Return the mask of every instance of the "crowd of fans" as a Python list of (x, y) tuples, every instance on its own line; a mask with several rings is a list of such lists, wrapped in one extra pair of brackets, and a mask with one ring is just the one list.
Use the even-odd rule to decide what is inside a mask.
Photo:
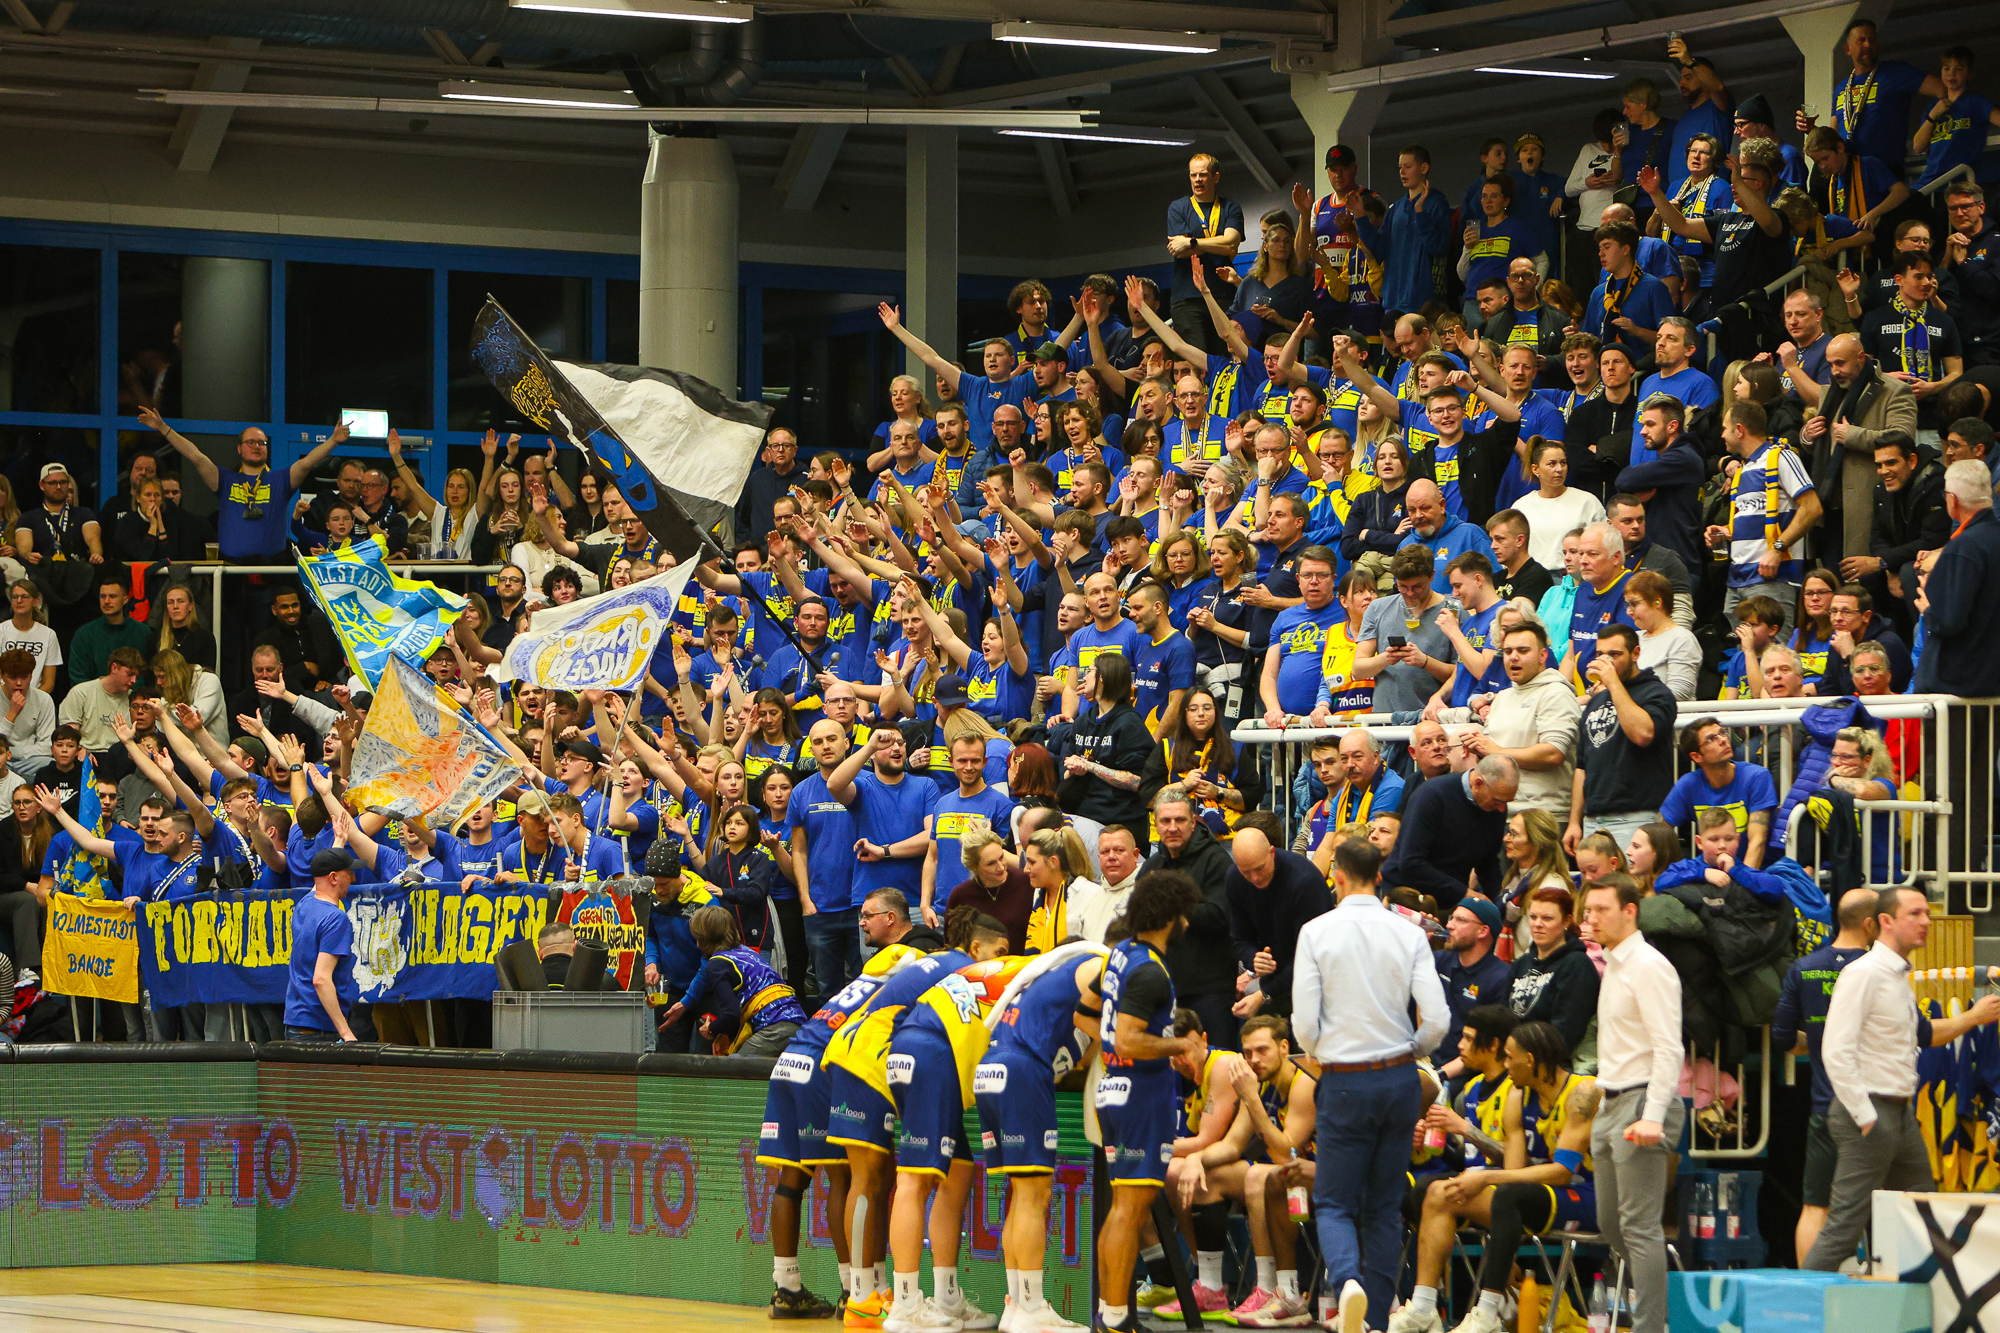
[[(358, 1006), (336, 906), (349, 884), (410, 878), (561, 885), (652, 875), (643, 979), (662, 1005), (659, 1049), (777, 1054), (887, 946), (940, 951), (947, 917), (972, 907), (1018, 956), (1116, 936), (1148, 872), (1186, 876), (1185, 928), (1160, 934), (1181, 1051), (1244, 1052), (1252, 1067), (1175, 1057), (1199, 1097), (1168, 1174), (1202, 1263), (1197, 1301), (1220, 1312), (1220, 1219), (1292, 1178), (1243, 1172), (1254, 1085), (1291, 1087), (1287, 1018), (1316, 1062), (1350, 1041), (1293, 1005), (1322, 981), (1336, 896), (1381, 894), (1431, 935), (1444, 1000), (1425, 1120), (1475, 1172), (1413, 1195), (1417, 1289), (1397, 1333), (1435, 1328), (1441, 1256), (1461, 1221), (1535, 1230), (1590, 1218), (1540, 1210), (1514, 1186), (1587, 1185), (1588, 1122), (1610, 1106), (1657, 1144), (1659, 1108), (1618, 1098), (1645, 1085), (1645, 1023), (1610, 987), (1627, 907), (1680, 977), (1679, 1031), (1713, 1045), (1765, 1021), (1793, 955), (1833, 941), (1802, 924), (1815, 877), (1784, 854), (1791, 812), (1816, 791), (1863, 801), (1894, 796), (1919, 762), (1915, 736), (1868, 719), (1867, 700), (1906, 691), (2000, 696), (2000, 529), (1992, 516), (2000, 294), (1983, 189), (1961, 174), (2000, 113), (1965, 87), (1972, 57), (1954, 47), (1933, 74), (1877, 57), (1875, 25), (1857, 19), (1830, 124), (1732, 94), (1677, 38), (1681, 116), (1642, 78), (1603, 116), (1567, 180), (1544, 169), (1541, 139), (1489, 140), (1458, 209), (1431, 187), (1429, 153), (1403, 149), (1394, 191), (1360, 187), (1351, 149), (1327, 153), (1325, 193), (1262, 217), (1255, 259), (1235, 270), (1249, 231), (1212, 155), (1197, 155), (1166, 223), (1172, 283), (1095, 274), (1064, 300), (1030, 278), (1008, 300), (1016, 331), (983, 343), (975, 371), (879, 311), (931, 378), (896, 377), (872, 455), (852, 459), (775, 428), (747, 485), (729, 558), (698, 565), (642, 689), (574, 695), (483, 675), (533, 612), (674, 567), (610, 479), (488, 435), (481, 476), (455, 469), (434, 499), (389, 437), (389, 467), (344, 463), (330, 494), (300, 491), (342, 432), (282, 472), (254, 428), (224, 470), (149, 409), (140, 415), (219, 497), (214, 543), (224, 561), (258, 565), (380, 534), (392, 554), (502, 564), (426, 668), (511, 751), (522, 783), (454, 830), (350, 807), (344, 783), (370, 703), (325, 619), (287, 582), (249, 584), (225, 625), (205, 625), (195, 588), (158, 575), (210, 542), (148, 451), (102, 515), (79, 507), (60, 464), (42, 469), (40, 504), (10, 517), (10, 620), (0, 632), (0, 789), (16, 821), (0, 842), (0, 912), (19, 982), (10, 1032), (25, 1032), (48, 895), (81, 882), (137, 904), (242, 888), (310, 890), (287, 1006), (108, 1006), (100, 1031), (152, 1038), (411, 1036), (414, 1015)], [(1701, 699), (1851, 699), (1826, 737), (1825, 777), (1781, 792), (1770, 757), (1698, 712)], [(1265, 1224), (1245, 1324), (1301, 1314), (1291, 1236)], [(1280, 794), (1239, 727), (1318, 733)], [(1838, 916), (1845, 960), (1911, 912), (1891, 893)], [(1467, 1326), (1498, 1327), (1511, 1247), (1495, 1247)], [(1835, 891), (1897, 876), (1896, 834), (1879, 816), (1871, 866)], [(449, 1007), (438, 1040), (481, 1040), (473, 1005)], [(557, 975), (575, 939), (552, 925), (539, 945)], [(1639, 1325), (1661, 1326), (1644, 1270)], [(1584, 922), (1578, 885), (1608, 892)]]

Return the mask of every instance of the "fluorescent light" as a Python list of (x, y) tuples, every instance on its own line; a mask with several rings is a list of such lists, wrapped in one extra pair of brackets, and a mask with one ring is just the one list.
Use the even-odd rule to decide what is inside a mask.
[(1156, 131), (1113, 129), (1103, 132), (1092, 132), (1085, 130), (1067, 130), (1011, 128), (998, 130), (998, 134), (1014, 137), (1057, 139), (1104, 143), (1185, 147), (1196, 142), (1194, 135), (1170, 131)]
[(1219, 51), (1221, 43), (1219, 37), (1196, 33), (1086, 27), (1022, 22), (998, 22), (991, 27), (994, 40), (1023, 43), (1182, 53)]
[(737, 24), (750, 22), (756, 16), (750, 3), (731, 3), (727, 0), (508, 0), (511, 8), (632, 18), (729, 23)]
[(442, 97), (453, 100), (541, 106), (595, 109), (606, 108), (636, 108), (640, 103), (629, 90), (602, 90), (531, 86), (460, 80), (448, 80), (440, 83), (439, 90)]
[(1492, 67), (1476, 67), (1475, 72), (1494, 74), (1534, 77), (1547, 77), (1599, 81), (1608, 81), (1616, 78), (1617, 74), (1575, 71), (1541, 70), (1498, 66)]

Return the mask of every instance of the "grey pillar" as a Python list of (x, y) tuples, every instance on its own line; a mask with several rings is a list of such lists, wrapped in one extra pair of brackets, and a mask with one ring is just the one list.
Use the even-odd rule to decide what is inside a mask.
[[(962, 350), (958, 346), (957, 309), (959, 254), (958, 209), (958, 139), (954, 127), (906, 129), (906, 291), (905, 325), (947, 360), (962, 360)], [(928, 397), (933, 381), (929, 371), (912, 352), (907, 358), (907, 371), (925, 386)]]
[(738, 238), (739, 188), (735, 166), (727, 146), (718, 138), (677, 138), (654, 134), (642, 191), (639, 356), (643, 365), (696, 375), (732, 397), (738, 392)]
[(184, 416), (195, 419), (257, 421), (267, 416), (269, 359), (269, 262), (259, 259), (188, 257), (182, 268), (182, 363)]

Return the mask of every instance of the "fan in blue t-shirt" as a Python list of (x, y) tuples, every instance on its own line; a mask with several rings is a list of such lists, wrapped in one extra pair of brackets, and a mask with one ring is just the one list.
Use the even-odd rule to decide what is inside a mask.
[(1692, 825), (1703, 812), (1715, 808), (1732, 815), (1740, 836), (1735, 855), (1753, 866), (1761, 865), (1778, 800), (1775, 782), (1769, 770), (1760, 765), (1735, 760), (1731, 736), (1722, 724), (1711, 718), (1695, 722), (1682, 730), (1681, 743), (1696, 768), (1679, 778), (1660, 807), (1660, 820), (1679, 828)]

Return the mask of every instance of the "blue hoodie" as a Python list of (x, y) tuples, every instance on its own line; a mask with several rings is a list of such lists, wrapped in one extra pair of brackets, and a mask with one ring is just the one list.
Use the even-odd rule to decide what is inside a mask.
[(1435, 565), (1433, 588), (1444, 595), (1452, 595), (1445, 568), (1450, 561), (1467, 552), (1476, 551), (1497, 565), (1489, 540), (1483, 528), (1466, 520), (1447, 514), (1441, 527), (1427, 539), (1413, 529), (1402, 541), (1401, 547), (1424, 545), (1432, 551)]

